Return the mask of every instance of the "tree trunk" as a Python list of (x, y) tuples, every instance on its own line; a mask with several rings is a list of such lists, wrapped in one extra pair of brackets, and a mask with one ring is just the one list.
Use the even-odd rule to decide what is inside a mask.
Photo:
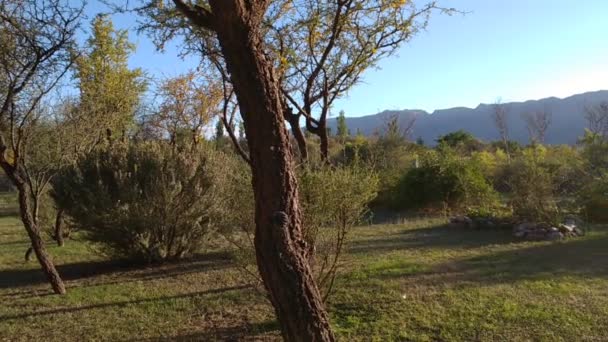
[(254, 241), (258, 267), (281, 327), (283, 338), (288, 341), (331, 341), (335, 339), (330, 327), (327, 313), (305, 256), (306, 246), (302, 234), (300, 206), (298, 200), (298, 191), (288, 133), (284, 121), (279, 84), (271, 62), (267, 59), (258, 27), (263, 15), (258, 5), (249, 6), (240, 1), (213, 0), (209, 2), (217, 19), (215, 27), (235, 90), (244, 122), (250, 153), (255, 204), (255, 216), (256, 228)]
[(65, 234), (64, 236), (63, 225), (63, 217), (64, 213), (63, 209), (59, 209), (57, 213), (55, 222), (54, 231), (55, 239), (59, 247), (63, 247), (65, 242), (64, 243)]
[(295, 140), (297, 144), (300, 155), (301, 160), (308, 160), (308, 152), (307, 148), (306, 139), (301, 129), (299, 120), (299, 116), (293, 115), (289, 115), (288, 120)]
[(31, 242), (31, 246), (40, 264), (42, 269), (56, 294), (65, 294), (66, 290), (63, 282), (50, 257), (46, 249), (39, 227), (35, 224), (30, 211), (26, 189), (23, 185), (17, 185), (20, 209), (20, 215)]
[(65, 294), (66, 290), (63, 282), (50, 257), (46, 249), (45, 244), (41, 236), (40, 230), (34, 219), (30, 202), (28, 190), (24, 181), (17, 173), (17, 169), (4, 163), (0, 163), (6, 174), (13, 183), (17, 189), (20, 212), (20, 216), (31, 242), (31, 246), (40, 264), (42, 269), (56, 294)]
[(30, 262), (31, 260), (32, 253), (34, 252), (33, 248), (30, 246), (26, 251), (25, 255), (24, 257), (26, 262)]

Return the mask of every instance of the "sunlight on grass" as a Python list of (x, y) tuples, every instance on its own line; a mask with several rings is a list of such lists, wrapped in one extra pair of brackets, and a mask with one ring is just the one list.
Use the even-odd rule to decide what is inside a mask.
[[(608, 251), (608, 230), (596, 226), (586, 237), (555, 243), (514, 241), (507, 231), (468, 231), (448, 228), (439, 220), (425, 220), (401, 225), (382, 225), (356, 228), (329, 306), (333, 324), (341, 340), (383, 341), (392, 340), (432, 341), (440, 340), (453, 341), (537, 340), (544, 341), (599, 340), (608, 334)], [(0, 297), (7, 305), (0, 306), (0, 330), (4, 339), (13, 340), (63, 340), (67, 335), (74, 339), (133, 340), (185, 339), (196, 340), (255, 339), (280, 339), (272, 308), (264, 297), (247, 283), (247, 277), (223, 255), (202, 255), (181, 262), (149, 267), (127, 267), (104, 260), (82, 241), (71, 240), (61, 249), (49, 242), (50, 250), (68, 286), (68, 294), (62, 297), (52, 295), (35, 262), (25, 263), (22, 256), (28, 245), (24, 230), (16, 218), (2, 218), (0, 222)]]

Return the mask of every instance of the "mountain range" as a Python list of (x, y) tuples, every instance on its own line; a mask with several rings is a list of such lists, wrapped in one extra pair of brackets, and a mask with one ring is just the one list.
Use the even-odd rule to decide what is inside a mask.
[[(386, 110), (377, 114), (355, 117), (346, 117), (346, 123), (351, 133), (360, 132), (365, 135), (381, 134), (388, 121), (393, 117), (397, 117), (401, 127), (405, 127), (416, 118), (408, 138), (415, 139), (421, 138), (426, 144), (434, 145), (439, 136), (462, 129), (470, 133), (482, 141), (500, 140), (500, 136), (493, 118), (494, 108), (493, 104), (481, 104), (475, 108), (458, 107), (454, 108), (439, 110), (429, 113), (423, 110)], [(608, 90), (602, 90), (570, 96), (562, 99), (554, 97), (522, 102), (512, 102), (503, 104), (507, 111), (507, 121), (510, 139), (524, 144), (530, 141), (526, 123), (523, 118), (526, 113), (532, 113), (536, 111), (547, 111), (551, 113), (551, 123), (547, 130), (545, 144), (574, 144), (583, 134), (586, 126), (585, 113), (585, 108), (608, 100)], [(336, 132), (336, 118), (332, 118), (327, 121), (332, 132)]]

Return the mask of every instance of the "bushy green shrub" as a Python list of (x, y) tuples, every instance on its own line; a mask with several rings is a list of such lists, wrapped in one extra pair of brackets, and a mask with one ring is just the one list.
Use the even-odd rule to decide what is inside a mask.
[(557, 199), (554, 193), (553, 181), (552, 176), (545, 164), (547, 149), (541, 145), (536, 145), (525, 150), (519, 155), (513, 161), (509, 166), (508, 177), (507, 181), (511, 190), (510, 193), (510, 202), (513, 208), (514, 214), (518, 219), (536, 222), (557, 223), (560, 221)]
[[(325, 297), (330, 293), (339, 265), (340, 257), (351, 229), (364, 218), (368, 211), (368, 204), (377, 195), (379, 181), (377, 174), (369, 168), (355, 164), (347, 166), (334, 167), (320, 163), (309, 162), (298, 169), (300, 201), (302, 208), (302, 222), (305, 238), (311, 248), (309, 258), (314, 274)], [(228, 202), (230, 207), (238, 208), (236, 215), (232, 216), (228, 225), (231, 229), (227, 229), (223, 235), (237, 247), (236, 256), (239, 263), (249, 274), (256, 276), (255, 263), (255, 254), (253, 246), (254, 224), (254, 210), (250, 176), (247, 168), (239, 161), (234, 162), (225, 166), (232, 176), (231, 184), (226, 191), (229, 196)]]
[(606, 172), (598, 177), (593, 178), (586, 186), (581, 189), (578, 199), (582, 207), (584, 216), (589, 222), (600, 223), (608, 223), (608, 172)]
[(54, 181), (52, 195), (58, 207), (63, 209), (88, 239), (99, 243), (103, 251), (113, 256), (151, 262), (155, 261), (177, 259), (197, 250), (214, 231), (220, 227), (225, 205), (221, 194), (226, 175), (221, 169), (223, 154), (204, 150), (189, 152), (178, 152), (163, 143), (151, 143), (116, 145), (106, 150), (97, 150), (78, 161), (76, 165), (63, 171)]
[(455, 155), (447, 148), (439, 152), (429, 152), (423, 157), (419, 166), (408, 170), (402, 178), (398, 186), (398, 193), (397, 202), (393, 205), (398, 209), (417, 209), (433, 207), (438, 208), (448, 208), (454, 210), (465, 210), (469, 208), (488, 208), (497, 204), (498, 198), (496, 193), (484, 175), (481, 167), (470, 158), (465, 158)]

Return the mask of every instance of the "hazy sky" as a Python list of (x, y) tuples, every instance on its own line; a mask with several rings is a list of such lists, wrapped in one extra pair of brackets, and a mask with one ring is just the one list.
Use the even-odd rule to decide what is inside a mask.
[[(500, 96), (505, 101), (518, 101), (553, 96), (562, 97), (593, 90), (608, 89), (608, 0), (441, 0), (442, 5), (469, 12), (465, 15), (446, 16), (438, 14), (432, 17), (427, 31), (422, 32), (400, 50), (397, 55), (381, 62), (380, 70), (369, 70), (364, 76), (364, 82), (355, 87), (347, 96), (337, 102), (333, 112), (344, 109), (348, 117), (372, 114), (385, 109), (423, 109), (428, 111), (459, 106), (475, 107), (480, 103), (490, 103)], [(147, 37), (131, 33), (131, 40), (137, 42), (138, 50), (129, 63), (143, 68), (153, 75), (175, 75), (195, 66), (194, 61), (183, 61), (177, 58), (177, 49), (171, 45), (165, 54), (157, 53)], [(120, 16), (115, 18), (116, 26), (122, 28), (135, 27), (135, 18)], [(94, 13), (103, 6), (92, 3), (87, 12)]]

